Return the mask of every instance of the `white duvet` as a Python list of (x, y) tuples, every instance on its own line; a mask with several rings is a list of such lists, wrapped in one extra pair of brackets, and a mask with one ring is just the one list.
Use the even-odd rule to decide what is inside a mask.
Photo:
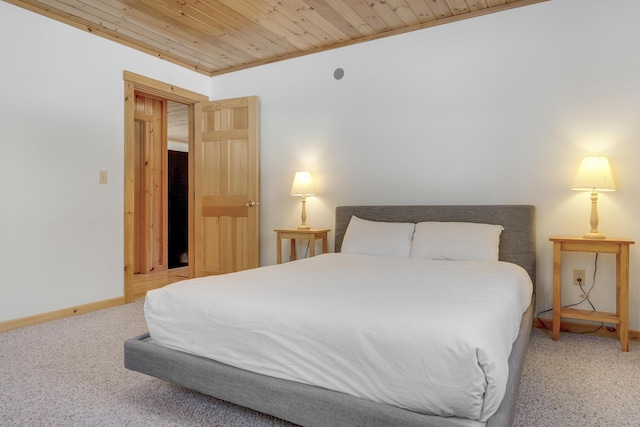
[(518, 333), (521, 317), (531, 301), (532, 286), (529, 276), (521, 267), (506, 262), (461, 262), (332, 253), (298, 261), (225, 275), (193, 279), (148, 292), (145, 304), (145, 315), (151, 337), (161, 345), (213, 359), (237, 367), (267, 375), (319, 386), (422, 413), (466, 418), (483, 422), (496, 411), (503, 397), (508, 377), (508, 357)]

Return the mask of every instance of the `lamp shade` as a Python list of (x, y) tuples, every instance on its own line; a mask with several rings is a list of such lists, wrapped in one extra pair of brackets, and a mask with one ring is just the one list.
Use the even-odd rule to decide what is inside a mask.
[(310, 172), (304, 171), (296, 172), (293, 183), (291, 189), (291, 196), (299, 196), (316, 195), (315, 190), (312, 178)]
[(607, 157), (599, 156), (589, 156), (583, 158), (582, 162), (579, 169), (572, 186), (572, 190), (587, 191), (614, 191), (616, 190), (611, 171)]

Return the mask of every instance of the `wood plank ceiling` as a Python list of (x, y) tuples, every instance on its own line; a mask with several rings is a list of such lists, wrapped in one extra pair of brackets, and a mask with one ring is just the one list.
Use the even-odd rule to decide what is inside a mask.
[(210, 76), (216, 75), (357, 43), (541, 2), (547, 0), (4, 0), (10, 3), (77, 27)]

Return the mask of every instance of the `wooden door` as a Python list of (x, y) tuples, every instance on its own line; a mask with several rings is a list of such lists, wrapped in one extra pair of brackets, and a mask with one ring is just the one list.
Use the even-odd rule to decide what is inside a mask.
[(135, 254), (134, 273), (146, 273), (164, 271), (168, 269), (167, 254), (167, 184), (166, 180), (167, 160), (166, 115), (166, 100), (135, 93), (135, 196), (134, 217), (135, 225), (134, 236)]
[(259, 168), (258, 137), (258, 97), (248, 97), (195, 104), (195, 133), (193, 162), (194, 178), (194, 238), (190, 240), (190, 253), (196, 254), (189, 259), (194, 261), (193, 276), (201, 276), (227, 273), (259, 266), (258, 227)]

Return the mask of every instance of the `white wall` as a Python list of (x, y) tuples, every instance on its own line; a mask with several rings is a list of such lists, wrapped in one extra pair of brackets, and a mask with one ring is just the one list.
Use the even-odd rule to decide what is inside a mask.
[[(272, 228), (298, 225), (300, 200), (287, 195), (296, 169), (314, 171), (320, 194), (307, 200), (308, 223), (315, 227), (333, 227), (333, 209), (340, 204), (459, 204), (490, 203), (533, 204), (537, 207), (538, 259), (538, 310), (551, 308), (551, 235), (581, 235), (589, 231), (589, 194), (569, 190), (582, 156), (597, 153), (610, 156), (619, 191), (600, 195), (600, 231), (609, 236), (640, 240), (638, 225), (640, 169), (635, 166), (640, 154), (640, 57), (638, 53), (640, 1), (616, 0), (616, 8), (604, 8), (601, 0), (553, 0), (549, 2), (247, 70), (213, 78), (211, 97), (217, 99), (256, 94), (261, 97), (261, 252), (263, 265), (275, 263), (275, 237)], [(601, 256), (592, 300), (599, 310), (615, 311), (611, 256)], [(640, 329), (640, 247), (631, 247), (631, 329)], [(573, 268), (586, 268), (588, 277), (593, 273), (593, 255), (569, 254), (565, 256), (567, 282)], [(579, 301), (576, 287), (565, 286), (564, 303)], [(346, 70), (343, 80), (335, 80), (332, 74), (338, 66)]]
[[(205, 94), (210, 92), (210, 78), (0, 1), (0, 51), (2, 55), (0, 76), (0, 321), (7, 320), (123, 296), (123, 150), (124, 96), (123, 69)], [(98, 185), (99, 170), (108, 170), (108, 185)]]
[[(634, 18), (640, 14), (640, 3), (633, 0), (616, 0), (616, 8), (604, 8), (600, 0), (556, 0), (536, 5), (208, 79), (203, 76), (0, 1), (0, 95), (0, 321), (121, 296), (123, 255), (123, 69), (128, 70), (217, 98), (257, 95), (261, 98), (261, 264), (275, 263), (274, 228), (298, 225), (300, 200), (287, 195), (295, 170), (306, 169), (314, 171), (320, 195), (308, 199), (308, 221), (313, 227), (333, 227), (334, 206), (350, 203), (525, 203), (537, 206), (538, 248), (538, 309), (551, 306), (551, 248), (548, 235), (580, 235), (589, 230), (589, 195), (569, 190), (582, 155), (600, 153), (610, 156), (620, 191), (600, 195), (600, 230), (607, 235), (640, 240), (637, 221), (640, 205), (634, 184), (640, 182), (640, 170), (634, 166), (639, 153), (640, 57), (636, 51), (640, 33)], [(607, 257), (601, 257), (593, 300), (599, 310), (613, 310), (612, 267)], [(631, 328), (640, 330), (640, 247), (631, 247)], [(585, 268), (590, 276), (593, 256), (567, 256), (568, 268)], [(98, 170), (109, 171), (109, 185), (98, 185)], [(577, 301), (577, 291), (567, 286), (565, 302)], [(345, 78), (336, 82), (332, 73), (337, 66), (345, 69)]]

